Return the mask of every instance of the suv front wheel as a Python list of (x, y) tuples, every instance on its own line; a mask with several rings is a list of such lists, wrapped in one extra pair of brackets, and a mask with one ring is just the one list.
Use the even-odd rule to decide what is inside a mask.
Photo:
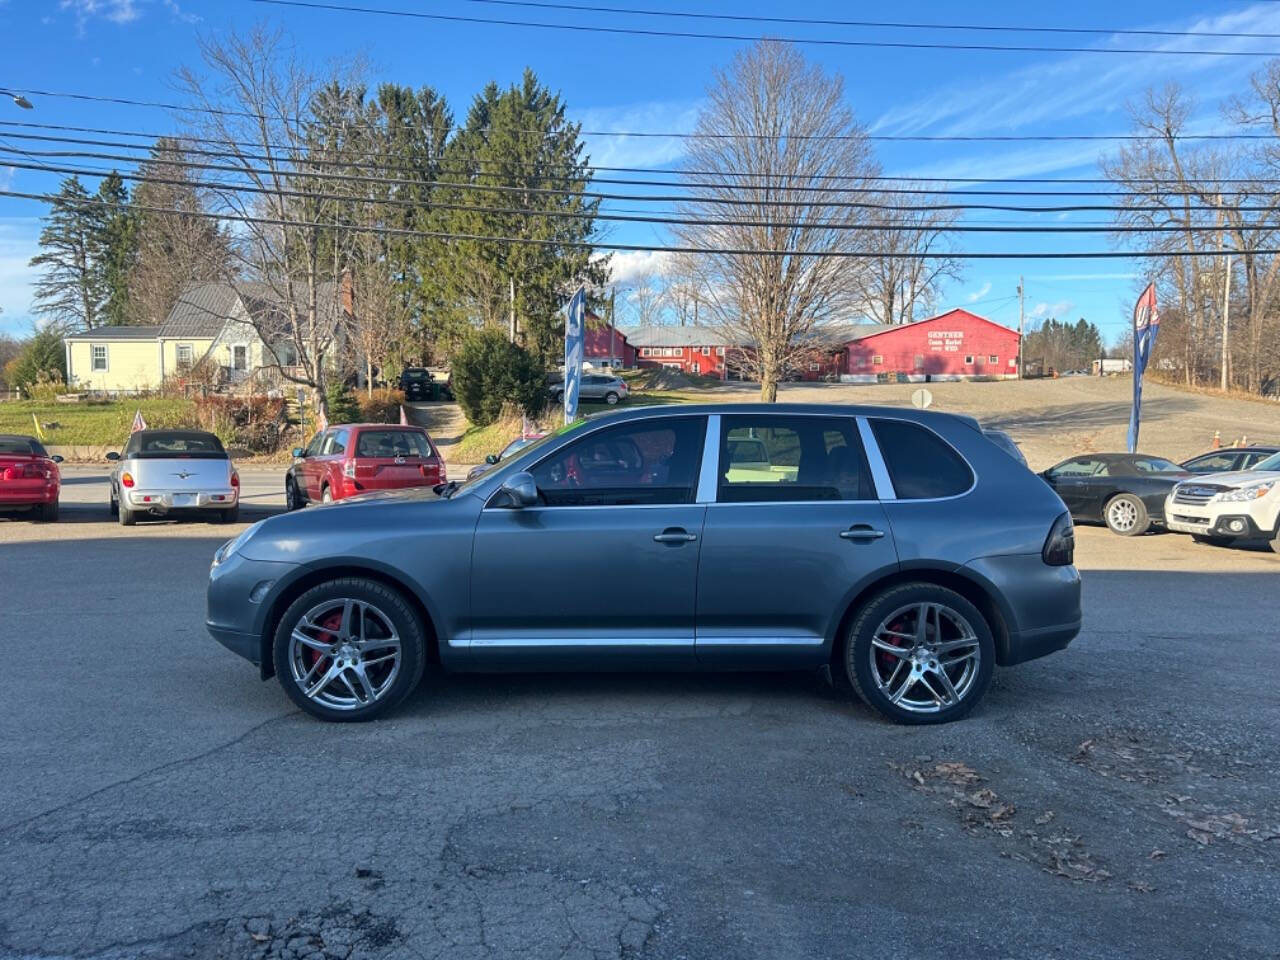
[(968, 713), (985, 694), (992, 679), (995, 657), (994, 637), (985, 618), (973, 604), (954, 590), (928, 583), (909, 583), (886, 589), (872, 598), (856, 616), (844, 652), (844, 667), (851, 684), (864, 701), (891, 720), (906, 724), (937, 724), (959, 719)]

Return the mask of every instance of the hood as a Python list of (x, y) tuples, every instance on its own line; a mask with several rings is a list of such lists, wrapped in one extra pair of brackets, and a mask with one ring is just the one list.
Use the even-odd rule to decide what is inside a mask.
[(1185, 481), (1180, 485), (1189, 486), (1215, 486), (1233, 488), (1242, 487), (1255, 483), (1280, 479), (1280, 472), (1274, 471), (1258, 471), (1238, 471), (1226, 473), (1197, 475), (1194, 480)]

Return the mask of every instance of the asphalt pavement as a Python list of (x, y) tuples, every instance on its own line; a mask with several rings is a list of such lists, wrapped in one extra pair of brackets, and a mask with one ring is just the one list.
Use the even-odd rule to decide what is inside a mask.
[[(1170, 534), (1124, 540), (1098, 528), (1079, 530), (1087, 628), (1066, 653), (998, 672), (988, 699), (966, 721), (938, 728), (893, 727), (809, 674), (433, 676), (389, 719), (368, 725), (324, 725), (296, 712), (279, 687), (209, 639), (203, 629), (204, 584), (212, 551), (241, 527), (165, 521), (122, 529), (107, 516), (105, 470), (68, 467), (60, 524), (0, 519), (0, 578), (6, 678), (0, 732), (0, 958), (247, 958), (251, 957), (470, 958), (1274, 958), (1280, 950), (1280, 737), (1280, 556), (1199, 546)], [(280, 506), (280, 471), (242, 470), (246, 523)]]

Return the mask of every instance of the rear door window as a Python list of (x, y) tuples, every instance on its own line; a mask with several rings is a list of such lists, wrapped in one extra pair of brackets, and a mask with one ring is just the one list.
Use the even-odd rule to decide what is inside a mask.
[(898, 499), (933, 499), (957, 496), (968, 491), (974, 482), (974, 476), (966, 461), (947, 443), (933, 431), (909, 421), (872, 418), (870, 423)]
[(717, 502), (757, 502), (866, 500), (875, 499), (862, 445), (852, 418), (795, 416), (747, 415), (722, 417)]

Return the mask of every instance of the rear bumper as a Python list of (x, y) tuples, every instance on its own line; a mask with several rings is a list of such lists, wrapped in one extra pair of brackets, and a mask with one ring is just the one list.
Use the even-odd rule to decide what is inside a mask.
[(34, 490), (8, 491), (0, 490), (0, 510), (12, 508), (35, 506), (57, 502), (59, 498), (59, 486)]
[(1079, 634), (1082, 623), (1082, 588), (1080, 574), (1074, 566), (1052, 566), (1045, 564), (1039, 553), (981, 558), (966, 564), (965, 569), (981, 580), (1003, 615), (1006, 630), (1004, 637), (997, 637), (997, 663), (1006, 666), (1029, 661), (1063, 649)]
[(191, 509), (198, 510), (231, 509), (238, 504), (238, 491), (231, 487), (219, 490), (198, 491), (130, 490), (126, 493), (127, 505), (130, 509), (163, 512)]

